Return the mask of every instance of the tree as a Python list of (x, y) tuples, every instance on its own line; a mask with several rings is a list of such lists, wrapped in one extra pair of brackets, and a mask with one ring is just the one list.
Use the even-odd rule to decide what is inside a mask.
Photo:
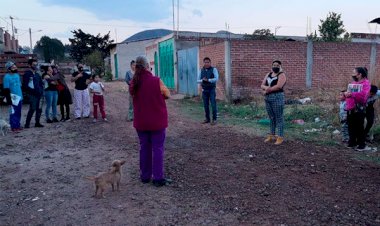
[(53, 60), (58, 61), (63, 59), (64, 57), (64, 46), (60, 40), (53, 38), (52, 40), (51, 38), (47, 36), (43, 36), (36, 44), (35, 48), (34, 48), (33, 52), (38, 54), (40, 58), (43, 58), (45, 62), (50, 62)]
[(74, 38), (69, 38), (70, 44), (71, 42), (70, 54), (72, 58), (79, 62), (83, 61), (84, 57), (91, 54), (95, 51), (99, 51), (101, 54), (102, 59), (103, 59), (109, 55), (109, 51), (107, 49), (108, 45), (114, 42), (112, 41), (114, 40), (110, 40), (110, 36), (109, 33), (103, 36), (99, 34), (96, 36), (83, 32), (81, 29), (76, 30), (72, 31)]
[(95, 50), (90, 54), (84, 57), (83, 61), (86, 65), (90, 66), (94, 73), (98, 75), (102, 75), (104, 72), (104, 63), (101, 52), (99, 50)]
[(337, 41), (342, 40), (340, 37), (345, 31), (344, 27), (343, 22), (341, 19), (341, 14), (338, 14), (334, 12), (330, 12), (326, 19), (327, 20), (320, 20), (321, 24), (322, 25), (318, 25), (321, 38), (324, 41)]
[(274, 40), (275, 38), (274, 34), (272, 33), (271, 33), (270, 29), (256, 29), (253, 33), (252, 35), (246, 34), (244, 36), (245, 39), (252, 40)]

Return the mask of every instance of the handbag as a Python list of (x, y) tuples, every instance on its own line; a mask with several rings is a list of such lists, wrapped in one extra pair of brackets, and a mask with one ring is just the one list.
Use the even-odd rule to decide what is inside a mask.
[(63, 91), (65, 88), (65, 87), (62, 83), (58, 82), (57, 87), (56, 87), (59, 92)]

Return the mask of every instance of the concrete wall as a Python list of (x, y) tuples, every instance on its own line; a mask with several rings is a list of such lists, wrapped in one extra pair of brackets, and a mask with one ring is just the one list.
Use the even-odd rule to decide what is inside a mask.
[(123, 43), (117, 44), (115, 50), (111, 50), (111, 66), (113, 75), (115, 76), (115, 69), (114, 54), (117, 54), (118, 58), (118, 71), (119, 79), (125, 79), (125, 75), (128, 70), (130, 70), (130, 63), (131, 61), (136, 59), (136, 57), (141, 56), (145, 56), (146, 54), (145, 50), (146, 46), (152, 44), (154, 40), (145, 40), (143, 41), (134, 42), (128, 43)]

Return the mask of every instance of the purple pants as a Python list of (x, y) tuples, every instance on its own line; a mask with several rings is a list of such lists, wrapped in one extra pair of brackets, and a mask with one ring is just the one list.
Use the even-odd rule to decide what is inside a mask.
[(141, 180), (151, 180), (153, 175), (153, 180), (159, 180), (164, 179), (163, 165), (164, 149), (164, 145), (166, 133), (166, 129), (155, 131), (137, 131), (139, 137), (140, 145), (140, 176)]

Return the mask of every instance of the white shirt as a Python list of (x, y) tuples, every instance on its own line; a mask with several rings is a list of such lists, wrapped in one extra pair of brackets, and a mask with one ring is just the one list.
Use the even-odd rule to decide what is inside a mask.
[(92, 82), (89, 87), (92, 92), (94, 92), (95, 95), (103, 95), (103, 90), (101, 89), (105, 87), (104, 86), (101, 82), (95, 83), (97, 82)]

